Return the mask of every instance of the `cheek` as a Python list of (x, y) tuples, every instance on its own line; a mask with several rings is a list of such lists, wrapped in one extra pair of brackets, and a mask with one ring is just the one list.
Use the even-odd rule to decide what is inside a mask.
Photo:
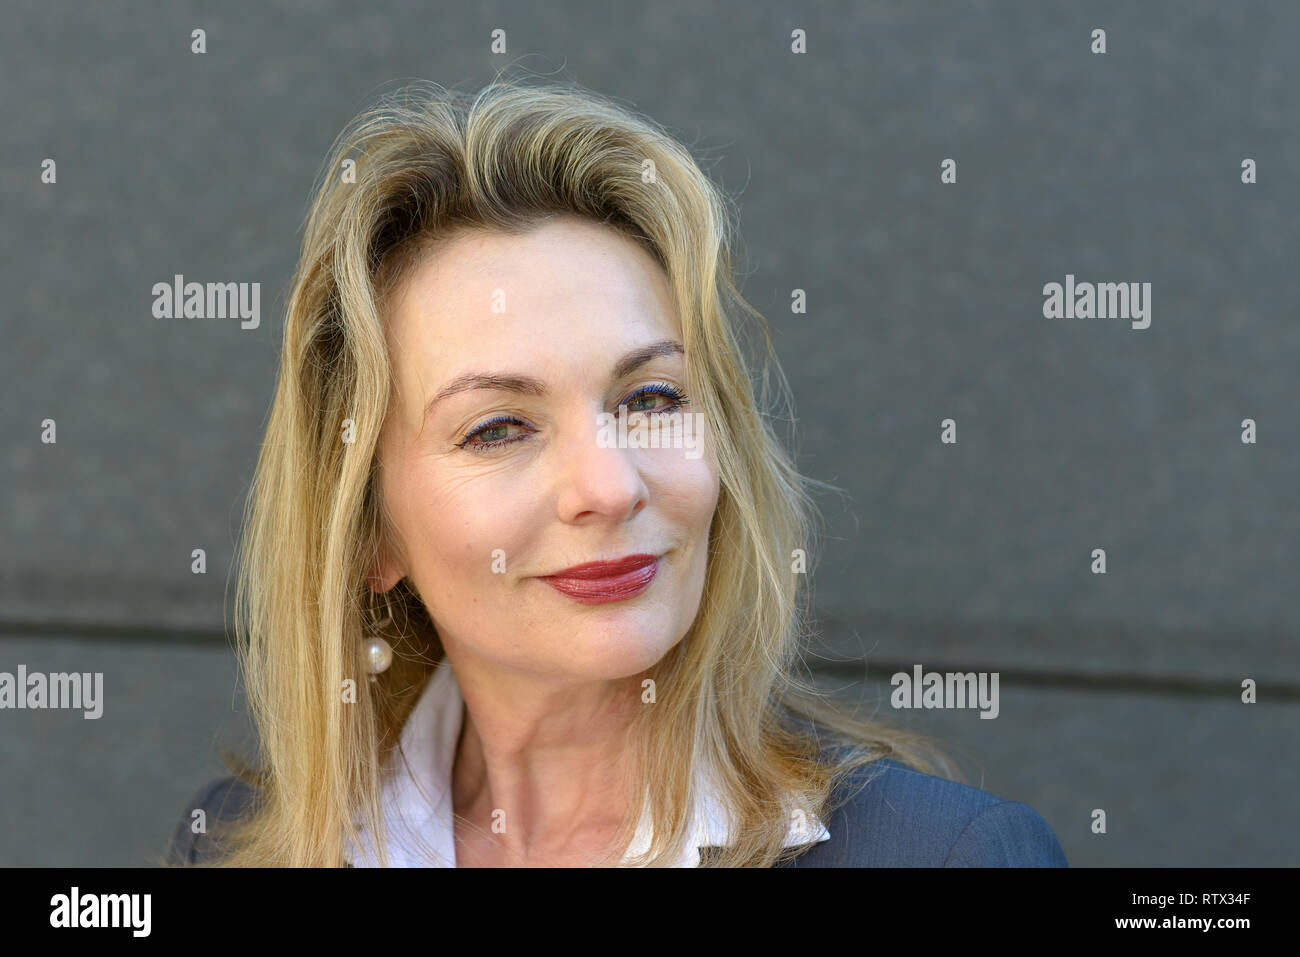
[(402, 484), (401, 527), (412, 574), (429, 590), (428, 600), (449, 592), (446, 583), (457, 582), (457, 593), (469, 597), (474, 590), (465, 591), (465, 585), (473, 582), (485, 588), (499, 581), (501, 562), (509, 569), (512, 561), (527, 553), (530, 531), (536, 525), (525, 518), (533, 512), (535, 503), (527, 499), (534, 486), (510, 480), (506, 474), (466, 477), (431, 474), (432, 470), (412, 473)]
[(718, 473), (708, 458), (688, 459), (677, 453), (650, 468), (646, 477), (651, 495), (651, 503), (663, 518), (677, 525), (684, 531), (693, 531), (701, 535), (707, 534), (716, 507), (719, 491)]

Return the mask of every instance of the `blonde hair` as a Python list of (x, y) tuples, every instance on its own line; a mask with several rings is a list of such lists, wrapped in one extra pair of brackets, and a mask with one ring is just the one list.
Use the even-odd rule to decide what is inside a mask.
[[(707, 767), (734, 822), (731, 845), (708, 863), (717, 866), (772, 866), (798, 853), (783, 846), (791, 820), (790, 795), (826, 822), (837, 783), (853, 770), (885, 756), (927, 772), (961, 776), (926, 736), (860, 720), (795, 675), (807, 623), (807, 575), (792, 570), (793, 549), (815, 555), (812, 482), (799, 474), (765, 414), (771, 389), (789, 398), (764, 320), (735, 287), (730, 263), (735, 211), (679, 142), (652, 120), (573, 83), (512, 81), (499, 76), (474, 96), (420, 81), (385, 97), (351, 121), (334, 143), (316, 185), (288, 305), (277, 390), (246, 508), (239, 553), (236, 628), (240, 666), (259, 740), (260, 767), (226, 758), (258, 794), (252, 812), (222, 831), (223, 866), (340, 866), (360, 815), (386, 865), (381, 770), (443, 649), (427, 611), (405, 579), (391, 590), (393, 664), (375, 681), (355, 680), (356, 703), (343, 701), (344, 681), (366, 675), (361, 648), (371, 634), (367, 573), (390, 526), (376, 492), (376, 448), (390, 400), (391, 370), (382, 321), (385, 300), (432, 245), (462, 227), (522, 233), (555, 215), (575, 215), (610, 226), (641, 244), (663, 265), (682, 320), (689, 391), (711, 422), (720, 479), (703, 599), (690, 631), (654, 668), (657, 704), (639, 709), (629, 730), (639, 759), (621, 846), (627, 846), (643, 810), (651, 815), (653, 843), (638, 864), (667, 866), (686, 845), (696, 768)], [(741, 315), (750, 316), (765, 345), (757, 396), (738, 334)], [(343, 441), (346, 419), (355, 423), (354, 441)]]

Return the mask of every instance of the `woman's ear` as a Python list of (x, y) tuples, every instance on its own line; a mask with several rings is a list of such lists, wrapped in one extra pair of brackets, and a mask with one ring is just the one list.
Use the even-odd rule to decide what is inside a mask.
[(404, 575), (403, 570), (390, 558), (387, 547), (381, 546), (378, 557), (371, 564), (367, 574), (367, 581), (373, 591), (382, 594), (388, 592)]

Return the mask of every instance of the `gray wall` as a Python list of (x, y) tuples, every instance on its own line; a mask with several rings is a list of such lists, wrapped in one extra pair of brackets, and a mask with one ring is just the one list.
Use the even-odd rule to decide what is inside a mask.
[[(78, 4), (7, 4), (3, 44), (0, 401), (0, 671), (104, 671), (106, 704), (98, 722), (69, 711), (0, 711), (0, 864), (142, 864), (158, 853), (196, 787), (219, 770), (214, 745), (247, 740), (225, 628), (236, 525), (272, 395), (284, 300), (312, 181), (335, 133), (375, 93), (413, 76), (474, 90), (507, 62), (574, 80), (627, 101), (674, 129), (741, 204), (743, 291), (771, 320), (797, 403), (799, 465), (844, 493), (821, 496), (830, 531), (813, 579), (822, 635), (808, 657), (820, 684), (889, 720), (943, 737), (974, 784), (1035, 806), (1056, 830), (1073, 865), (1294, 865), (1300, 861), (1295, 754), (1300, 738), (1297, 467), (1297, 187), (1300, 7), (1290, 3), (554, 3)], [(174, 276), (262, 283), (262, 326), (154, 320), (150, 287)], [(1003, 695), (996, 721), (969, 711), (894, 711), (887, 678), (912, 669), (998, 671)], [(1084, 282), (1151, 282), (1151, 327), (1139, 331), (1120, 319), (1044, 319), (1042, 287), (1069, 274)], [(488, 52), (494, 27), (507, 30), (508, 55)], [(207, 549), (207, 575), (189, 572), (193, 547)], [(1240, 703), (1242, 679), (1258, 681), (1259, 703)], [(1108, 811), (1108, 834), (1090, 833), (1092, 809)], [(808, 53), (790, 53), (791, 29), (807, 30)], [(207, 54), (189, 52), (193, 28), (207, 30)], [(57, 420), (58, 444), (40, 443), (44, 418)], [(807, 290), (808, 313), (791, 314), (793, 288)], [(957, 184), (939, 182), (943, 159), (957, 160)], [(1106, 29), (1108, 52), (1090, 53), (1092, 29)], [(1258, 184), (1240, 182), (1244, 157), (1258, 163)], [(958, 443), (940, 443), (940, 420), (952, 417)], [(1242, 419), (1258, 422), (1258, 443), (1241, 443)], [(39, 181), (44, 158), (57, 160), (57, 184)], [(1107, 549), (1107, 574), (1089, 570), (1096, 547)]]

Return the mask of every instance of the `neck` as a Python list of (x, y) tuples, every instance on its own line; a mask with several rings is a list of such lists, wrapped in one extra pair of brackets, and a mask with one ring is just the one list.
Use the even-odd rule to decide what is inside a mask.
[(462, 679), (462, 663), (452, 662), (465, 697), (465, 712), (454, 764), (452, 788), (458, 823), (458, 849), (522, 866), (571, 854), (609, 853), (608, 844), (627, 813), (632, 762), (628, 738), (629, 723), (640, 703), (640, 674), (610, 681), (564, 682), (485, 674), (471, 665)]

